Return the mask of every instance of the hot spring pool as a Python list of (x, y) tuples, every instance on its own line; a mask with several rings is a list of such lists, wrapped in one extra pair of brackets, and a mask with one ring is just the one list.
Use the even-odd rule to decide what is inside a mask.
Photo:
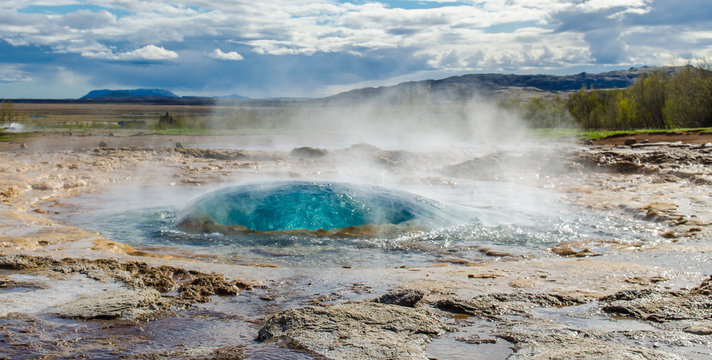
[(443, 204), (412, 193), (374, 186), (329, 182), (303, 181), (257, 183), (228, 187), (203, 195), (178, 214), (177, 227), (182, 230), (190, 232), (211, 232), (217, 229), (224, 233), (235, 232), (229, 230), (249, 230), (259, 232), (302, 230), (314, 231), (321, 230), (335, 230), (366, 225), (381, 226), (403, 226), (408, 224), (425, 228), (444, 225), (450, 222), (449, 215)]
[[(66, 222), (100, 232), (107, 239), (129, 244), (137, 248), (189, 257), (211, 258), (219, 262), (276, 264), (282, 266), (322, 267), (343, 266), (363, 267), (422, 266), (453, 258), (475, 261), (484, 258), (480, 249), (489, 248), (520, 255), (551, 256), (547, 249), (562, 241), (615, 239), (621, 241), (653, 240), (658, 237), (659, 225), (574, 206), (555, 191), (508, 183), (489, 181), (474, 182), (455, 186), (403, 186), (397, 190), (390, 187), (316, 181), (267, 181), (211, 189), (178, 187), (118, 189), (107, 193), (84, 195), (77, 199), (78, 211), (61, 215)], [(380, 232), (361, 232), (352, 230), (371, 226), (387, 230)]]

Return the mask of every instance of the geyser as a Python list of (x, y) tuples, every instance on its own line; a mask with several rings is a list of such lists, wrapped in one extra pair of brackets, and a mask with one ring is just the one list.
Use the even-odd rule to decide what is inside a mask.
[(294, 181), (249, 184), (224, 188), (205, 195), (197, 199), (178, 215), (177, 226), (183, 230), (191, 232), (229, 231), (257, 231), (261, 232), (299, 230), (331, 230), (370, 225), (414, 225), (423, 226), (431, 224), (443, 215), (440, 203), (410, 193), (373, 186), (342, 183)]

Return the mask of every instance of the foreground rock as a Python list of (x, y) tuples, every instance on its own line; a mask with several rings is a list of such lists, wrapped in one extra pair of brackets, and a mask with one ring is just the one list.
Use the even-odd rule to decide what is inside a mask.
[[(236, 281), (228, 281), (221, 274), (206, 273), (167, 266), (151, 266), (143, 262), (129, 261), (125, 262), (109, 259), (100, 259), (96, 260), (67, 258), (59, 260), (46, 257), (23, 255), (0, 256), (0, 269), (13, 270), (20, 270), (28, 274), (44, 274), (51, 278), (55, 277), (64, 278), (71, 275), (81, 275), (96, 283), (113, 284), (113, 288), (89, 295), (82, 295), (70, 302), (57, 306), (52, 312), (60, 317), (85, 320), (99, 319), (106, 320), (117, 319), (130, 320), (150, 318), (156, 313), (175, 307), (185, 307), (197, 303), (209, 302), (212, 295), (230, 296), (238, 294), (241, 288), (249, 288), (249, 285)], [(29, 284), (21, 287), (33, 287)], [(167, 294), (175, 291), (177, 294)], [(21, 285), (9, 284), (16, 287)], [(20, 292), (16, 296), (23, 296)]]
[[(508, 359), (663, 359), (708, 358), (712, 331), (712, 276), (690, 291), (644, 288), (624, 290), (600, 298), (552, 293), (494, 293), (481, 295), (470, 299), (448, 298), (437, 301), (434, 305), (442, 310), (488, 320), (497, 324), (485, 337), (494, 342), (505, 341), (512, 344), (514, 352)], [(652, 280), (665, 279), (660, 277)]]
[(64, 305), (57, 309), (57, 313), (60, 317), (73, 319), (88, 320), (139, 319), (143, 319), (149, 317), (156, 312), (165, 309), (169, 306), (169, 301), (161, 297), (160, 293), (153, 289), (130, 290), (128, 289), (118, 289), (88, 296), (83, 296), (71, 302)]
[(431, 337), (441, 334), (446, 330), (445, 325), (427, 310), (372, 302), (339, 304), (325, 307), (312, 306), (285, 310), (271, 317), (259, 332), (258, 340), (283, 341), (290, 347), (305, 350), (328, 358), (341, 359), (426, 359), (425, 346)]
[(699, 286), (688, 292), (684, 291), (662, 291), (646, 289), (622, 291), (599, 300), (605, 305), (601, 309), (606, 313), (638, 319), (657, 322), (662, 322), (678, 320), (706, 320), (712, 318), (712, 303), (711, 282), (709, 278)]
[(562, 327), (535, 331), (528, 329), (514, 329), (499, 336), (515, 344), (515, 353), (506, 359), (511, 360), (536, 359), (610, 359), (633, 360), (643, 359), (650, 360), (660, 360), (683, 359), (668, 352), (658, 351), (637, 346), (616, 343), (595, 332), (581, 331), (573, 331)]
[(529, 293), (514, 293), (510, 294), (498, 293), (480, 295), (472, 299), (465, 299), (451, 298), (440, 300), (435, 304), (439, 309), (455, 313), (495, 319), (502, 315), (523, 313), (528, 309), (536, 307), (558, 307), (578, 305), (588, 302), (586, 298), (559, 294)]

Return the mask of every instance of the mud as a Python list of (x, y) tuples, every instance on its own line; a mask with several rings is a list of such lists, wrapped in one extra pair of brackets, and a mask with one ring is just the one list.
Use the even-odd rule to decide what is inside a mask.
[[(25, 149), (16, 144), (0, 144), (0, 354), (9, 358), (70, 357), (151, 359), (158, 358), (469, 358), (532, 359), (555, 358), (587, 359), (604, 358), (637, 359), (709, 358), (712, 347), (712, 279), (708, 259), (712, 248), (712, 154), (704, 139), (674, 144), (679, 139), (639, 139), (627, 146), (599, 144), (586, 147), (573, 145), (513, 151), (495, 150), (479, 155), (379, 149), (364, 143), (343, 149), (295, 148), (276, 150), (200, 147), (210, 141), (229, 143), (228, 139), (175, 136), (50, 136), (24, 139)], [(324, 176), (342, 171), (341, 176), (377, 181), (379, 176), (355, 174), (362, 168), (375, 168), (402, 183), (444, 187), (478, 180), (518, 182), (561, 192), (573, 206), (605, 211), (609, 216), (643, 221), (659, 229), (656, 240), (623, 240), (615, 238), (578, 239), (553, 245), (547, 251), (522, 254), (482, 247), (482, 258), (464, 259), (446, 254), (434, 266), (408, 266), (400, 264), (374, 269), (341, 268), (309, 269), (224, 263), (218, 258), (124, 244), (103, 238), (103, 234), (62, 223), (56, 215), (78, 211), (77, 196), (133, 184), (149, 189), (160, 186), (194, 187), (262, 177), (294, 178)], [(374, 229), (342, 229), (343, 236), (363, 236)], [(337, 166), (345, 162), (364, 166), (350, 172)], [(270, 142), (245, 139), (245, 143), (257, 148)], [(95, 147), (102, 140), (107, 147)]]

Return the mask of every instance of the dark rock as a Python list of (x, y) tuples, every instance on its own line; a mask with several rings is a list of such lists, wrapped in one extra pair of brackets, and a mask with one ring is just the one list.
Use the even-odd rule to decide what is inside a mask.
[(178, 142), (175, 143), (175, 148), (183, 148), (183, 147), (182, 143)]
[(381, 149), (373, 145), (365, 143), (359, 143), (351, 146), (346, 150), (351, 150), (363, 152), (377, 152), (382, 151)]
[(712, 297), (703, 294), (707, 285), (705, 280), (703, 284), (689, 292), (673, 291), (662, 291), (650, 289), (630, 290), (623, 291), (598, 299), (602, 304), (601, 309), (606, 313), (625, 316), (637, 319), (659, 322), (675, 320), (702, 320), (712, 318)]
[(712, 295), (712, 274), (710, 277), (706, 279), (697, 287), (691, 290), (691, 294), (698, 295), (708, 295), (708, 296)]
[(215, 349), (212, 354), (211, 359), (216, 360), (238, 360), (246, 358), (247, 356), (246, 350), (242, 347), (238, 346), (228, 346)]
[(456, 341), (463, 342), (465, 343), (478, 345), (481, 344), (493, 344), (497, 343), (497, 339), (495, 338), (481, 338), (480, 336), (474, 335), (473, 336), (465, 337), (460, 337), (456, 338)]
[(197, 277), (188, 283), (181, 285), (178, 291), (183, 299), (191, 299), (200, 302), (206, 302), (210, 301), (208, 297), (212, 295), (229, 296), (233, 296), (238, 294), (239, 290), (237, 286), (226, 281), (222, 275), (218, 274), (207, 274), (201, 277)]
[(435, 306), (444, 311), (481, 317), (494, 318), (500, 315), (520, 313), (528, 309), (536, 307), (558, 307), (575, 305), (579, 305), (588, 302), (588, 299), (553, 293), (513, 293), (509, 294), (501, 293), (493, 293), (478, 296), (472, 299), (466, 299), (450, 298), (441, 300), (436, 302)]
[(206, 159), (227, 160), (235, 160), (246, 159), (248, 156), (246, 152), (241, 150), (227, 150), (205, 149), (189, 148), (175, 147), (175, 151), (179, 152), (187, 156)]
[(325, 156), (328, 154), (328, 150), (324, 149), (309, 147), (300, 147), (298, 148), (294, 148), (290, 153), (291, 156), (302, 158), (320, 158)]
[(340, 359), (426, 359), (425, 346), (429, 339), (446, 331), (446, 326), (427, 310), (371, 302), (338, 304), (324, 307), (311, 306), (285, 310), (271, 317), (259, 332), (258, 340), (284, 341), (289, 347), (306, 350), (327, 358)]
[(652, 289), (636, 289), (632, 290), (624, 290), (601, 298), (598, 300), (604, 302), (619, 301), (628, 301), (637, 299), (648, 296), (654, 293), (656, 291)]
[(21, 143), (20, 145), (20, 149), (23, 150), (27, 149), (27, 147), (25, 143)]
[(553, 246), (550, 250), (556, 254), (565, 257), (580, 257), (599, 256), (603, 254), (595, 252), (589, 247), (592, 245), (581, 242), (564, 242)]
[(624, 145), (632, 145), (637, 143), (637, 141), (636, 139), (631, 137), (632, 138), (628, 138), (624, 141)]
[(396, 289), (389, 291), (385, 294), (373, 300), (374, 302), (386, 304), (390, 304), (409, 307), (415, 307), (417, 303), (421, 301), (426, 294), (424, 291), (415, 289)]
[(482, 249), (477, 250), (487, 256), (494, 257), (514, 257), (514, 255), (510, 253), (494, 250), (487, 248), (480, 248)]
[(98, 143), (98, 147), (104, 148), (108, 146), (108, 144), (106, 142), (102, 141)]

